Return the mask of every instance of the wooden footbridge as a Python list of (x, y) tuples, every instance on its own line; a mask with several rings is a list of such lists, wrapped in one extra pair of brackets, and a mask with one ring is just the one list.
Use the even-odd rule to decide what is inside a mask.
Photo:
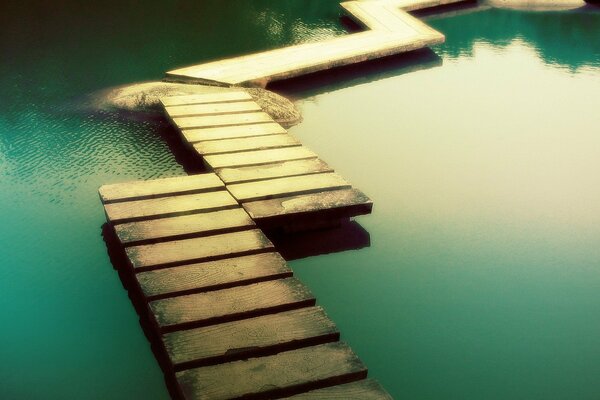
[(227, 190), (215, 173), (103, 186), (101, 192), (107, 216), (127, 257), (129, 273), (146, 304), (145, 311), (160, 342), (167, 374), (174, 374), (178, 395), (186, 399), (272, 398), (286, 397), (311, 399), (334, 398), (344, 399), (359, 398), (386, 399), (390, 398), (376, 382), (366, 379), (367, 369), (346, 344), (339, 342), (339, 332), (306, 286), (296, 279), (287, 264), (256, 224)]
[(128, 272), (139, 296), (144, 299), (144, 309), (161, 343), (168, 373), (174, 374), (179, 397), (190, 399), (276, 398), (298, 395), (300, 399), (357, 398), (390, 399), (389, 395), (374, 381), (366, 379), (367, 369), (346, 344), (339, 342), (339, 333), (306, 286), (297, 279), (262, 229), (292, 231), (332, 225), (354, 216), (371, 212), (372, 202), (366, 195), (354, 188), (264, 112), (244, 90), (233, 90), (200, 95), (165, 97), (162, 101), (166, 114), (180, 133), (182, 140), (213, 173), (106, 185), (99, 190), (108, 221), (125, 256)]
[(320, 71), (410, 51), (441, 43), (446, 39), (443, 34), (433, 29), (407, 12), (460, 2), (465, 0), (373, 0), (369, 1), (349, 1), (340, 3), (348, 15), (367, 30), (319, 42), (308, 43), (181, 68), (167, 72), (166, 80), (181, 82), (193, 82), (212, 85), (227, 86), (265, 86), (271, 81), (285, 79)]
[[(308, 289), (294, 274), (265, 233), (329, 227), (354, 216), (371, 213), (372, 201), (335, 172), (262, 110), (246, 91), (236, 89), (203, 94), (166, 97), (161, 100), (166, 115), (178, 131), (182, 141), (211, 172), (195, 175), (104, 185), (99, 190), (111, 230), (125, 261), (125, 271), (137, 297), (142, 298), (141, 310), (159, 344), (158, 353), (168, 380), (172, 380), (176, 397), (188, 399), (288, 398), (299, 399), (392, 399), (378, 383), (367, 378), (367, 368), (340, 338), (340, 333)], [(442, 4), (450, 1), (409, 1), (343, 2), (344, 9), (372, 30), (319, 44), (303, 45), (169, 72), (169, 76), (227, 85), (254, 84), (383, 56), (440, 42), (444, 37), (403, 11)]]

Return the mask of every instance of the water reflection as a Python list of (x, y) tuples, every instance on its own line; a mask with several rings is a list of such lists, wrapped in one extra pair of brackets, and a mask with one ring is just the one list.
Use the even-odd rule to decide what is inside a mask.
[(293, 234), (281, 235), (271, 234), (267, 233), (279, 253), (288, 261), (300, 259), (324, 254), (328, 254), (352, 250), (356, 250), (370, 246), (370, 235), (361, 225), (354, 221), (342, 221), (340, 225), (334, 228), (313, 231)]
[[(370, 371), (395, 397), (421, 399), (567, 399), (596, 399), (600, 389), (595, 379), (599, 372), (600, 349), (595, 345), (600, 327), (599, 266), (600, 187), (599, 114), (589, 106), (600, 103), (600, 74), (596, 62), (600, 14), (556, 13), (539, 14), (492, 10), (427, 21), (447, 35), (447, 43), (434, 49), (444, 60), (443, 66), (345, 88), (341, 82), (336, 89), (298, 101), (305, 120), (291, 132), (375, 201), (375, 213), (359, 220), (372, 236), (370, 248), (291, 262), (296, 274), (306, 282), (339, 326), (346, 339), (370, 367)], [(541, 32), (554, 29), (563, 33), (548, 41)], [(594, 24), (578, 26), (589, 18)], [(299, 89), (295, 95), (313, 94)]]
[(445, 58), (472, 57), (474, 46), (478, 43), (484, 42), (490, 45), (504, 47), (518, 39), (530, 45), (544, 62), (550, 65), (560, 65), (574, 72), (583, 67), (600, 67), (600, 12), (586, 9), (567, 12), (520, 12), (509, 10), (491, 9), (472, 15), (462, 15), (447, 19), (434, 19), (427, 22), (447, 35), (446, 44), (434, 48), (436, 52)]
[[(473, 57), (475, 49), (483, 46), (489, 49), (500, 49), (516, 43), (531, 49), (548, 65), (565, 69), (572, 72), (600, 67), (600, 26), (599, 22), (600, 10), (588, 7), (568, 12), (523, 12), (490, 8), (489, 6), (469, 2), (464, 4), (452, 5), (431, 11), (423, 11), (415, 14), (426, 18), (427, 23), (445, 34), (447, 38), (446, 43), (430, 49), (425, 49), (318, 73), (270, 84), (269, 88), (294, 98), (301, 98), (315, 95), (442, 65), (443, 60), (451, 60), (463, 57)], [(347, 23), (346, 28), (350, 30), (356, 29), (355, 25)]]

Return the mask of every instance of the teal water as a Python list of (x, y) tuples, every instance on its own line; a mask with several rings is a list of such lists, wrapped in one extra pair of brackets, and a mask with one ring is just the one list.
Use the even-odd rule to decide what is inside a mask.
[[(312, 85), (305, 81), (283, 89), (296, 98), (306, 120), (291, 131), (376, 202), (374, 214), (358, 220), (371, 236), (370, 248), (293, 261), (294, 270), (311, 288), (370, 370), (396, 398), (431, 399), (525, 398), (530, 399), (597, 399), (600, 395), (599, 308), (600, 170), (600, 116), (594, 111), (600, 99), (600, 14), (596, 12), (538, 13), (491, 10), (430, 20), (448, 39), (418, 72), (401, 67), (369, 72), (365, 79), (328, 80)], [(0, 399), (97, 399), (168, 398), (163, 377), (139, 325), (138, 318), (108, 258), (100, 232), (104, 217), (95, 191), (102, 183), (183, 174), (183, 169), (169, 151), (162, 124), (91, 110), (85, 102), (87, 95), (110, 86), (160, 78), (166, 70), (207, 59), (343, 34), (337, 1), (178, 2), (172, 5), (123, 3), (115, 6), (61, 2), (61, 6), (25, 3), (4, 5), (0, 18), (0, 221), (0, 320)]]

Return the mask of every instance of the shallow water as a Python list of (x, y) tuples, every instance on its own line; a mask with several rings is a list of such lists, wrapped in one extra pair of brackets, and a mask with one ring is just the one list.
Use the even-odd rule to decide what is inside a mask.
[[(282, 90), (296, 98), (306, 120), (291, 131), (376, 202), (373, 215), (358, 219), (371, 236), (371, 248), (293, 261), (296, 273), (307, 283), (371, 371), (396, 398), (489, 398), (592, 399), (600, 394), (596, 377), (600, 371), (599, 310), (600, 168), (599, 115), (593, 111), (600, 98), (600, 13), (533, 13), (492, 10), (429, 20), (448, 36), (447, 44), (434, 49), (440, 58), (427, 54), (418, 57), (419, 65), (397, 61), (359, 73), (286, 85)], [(163, 378), (116, 272), (112, 269), (100, 234), (104, 218), (95, 190), (103, 183), (184, 173), (169, 149), (160, 123), (129, 120), (109, 113), (92, 113), (84, 102), (84, 96), (107, 86), (160, 78), (166, 70), (207, 59), (343, 34), (337, 1), (238, 1), (230, 8), (214, 0), (166, 7), (158, 4), (106, 6), (74, 3), (59, 9), (51, 5), (9, 4), (0, 16), (0, 93), (2, 100), (0, 123), (0, 318), (5, 322), (0, 333), (0, 398), (167, 398)]]

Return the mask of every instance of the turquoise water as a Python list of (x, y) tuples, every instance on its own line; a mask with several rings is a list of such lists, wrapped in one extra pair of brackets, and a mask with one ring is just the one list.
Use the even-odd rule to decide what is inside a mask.
[(292, 262), (297, 274), (311, 287), (375, 377), (399, 399), (600, 399), (599, 292), (600, 282), (600, 118), (595, 105), (600, 104), (600, 14), (558, 13), (533, 14), (493, 10), (429, 21), (447, 35), (448, 43), (435, 49), (444, 65), (348, 87), (334, 82), (319, 89), (295, 90), (305, 121), (291, 131), (375, 200), (374, 214), (358, 220), (371, 235), (371, 248)]
[[(372, 373), (397, 398), (429, 399), (456, 398), (594, 399), (599, 397), (600, 348), (596, 337), (600, 327), (599, 222), (600, 118), (593, 107), (600, 99), (600, 16), (597, 12), (535, 13), (492, 10), (433, 19), (429, 22), (448, 35), (447, 43), (425, 57), (420, 71), (405, 73), (418, 66), (395, 61), (382, 70), (370, 70), (365, 80), (357, 76), (288, 85), (282, 89), (296, 98), (306, 120), (291, 131), (376, 202), (374, 214), (358, 220), (371, 236), (370, 248), (293, 261), (294, 270), (313, 290)], [(95, 190), (103, 183), (181, 174), (183, 169), (171, 154), (161, 121), (133, 119), (89, 108), (85, 97), (105, 87), (160, 78), (166, 70), (207, 59), (343, 34), (337, 1), (279, 1), (178, 3), (168, 6), (146, 3), (142, 9), (132, 3), (111, 7), (93, 4), (8, 4), (0, 15), (0, 98), (0, 261), (0, 343), (0, 399), (96, 399), (168, 398), (163, 378), (116, 272), (112, 269), (100, 231), (104, 218)]]

